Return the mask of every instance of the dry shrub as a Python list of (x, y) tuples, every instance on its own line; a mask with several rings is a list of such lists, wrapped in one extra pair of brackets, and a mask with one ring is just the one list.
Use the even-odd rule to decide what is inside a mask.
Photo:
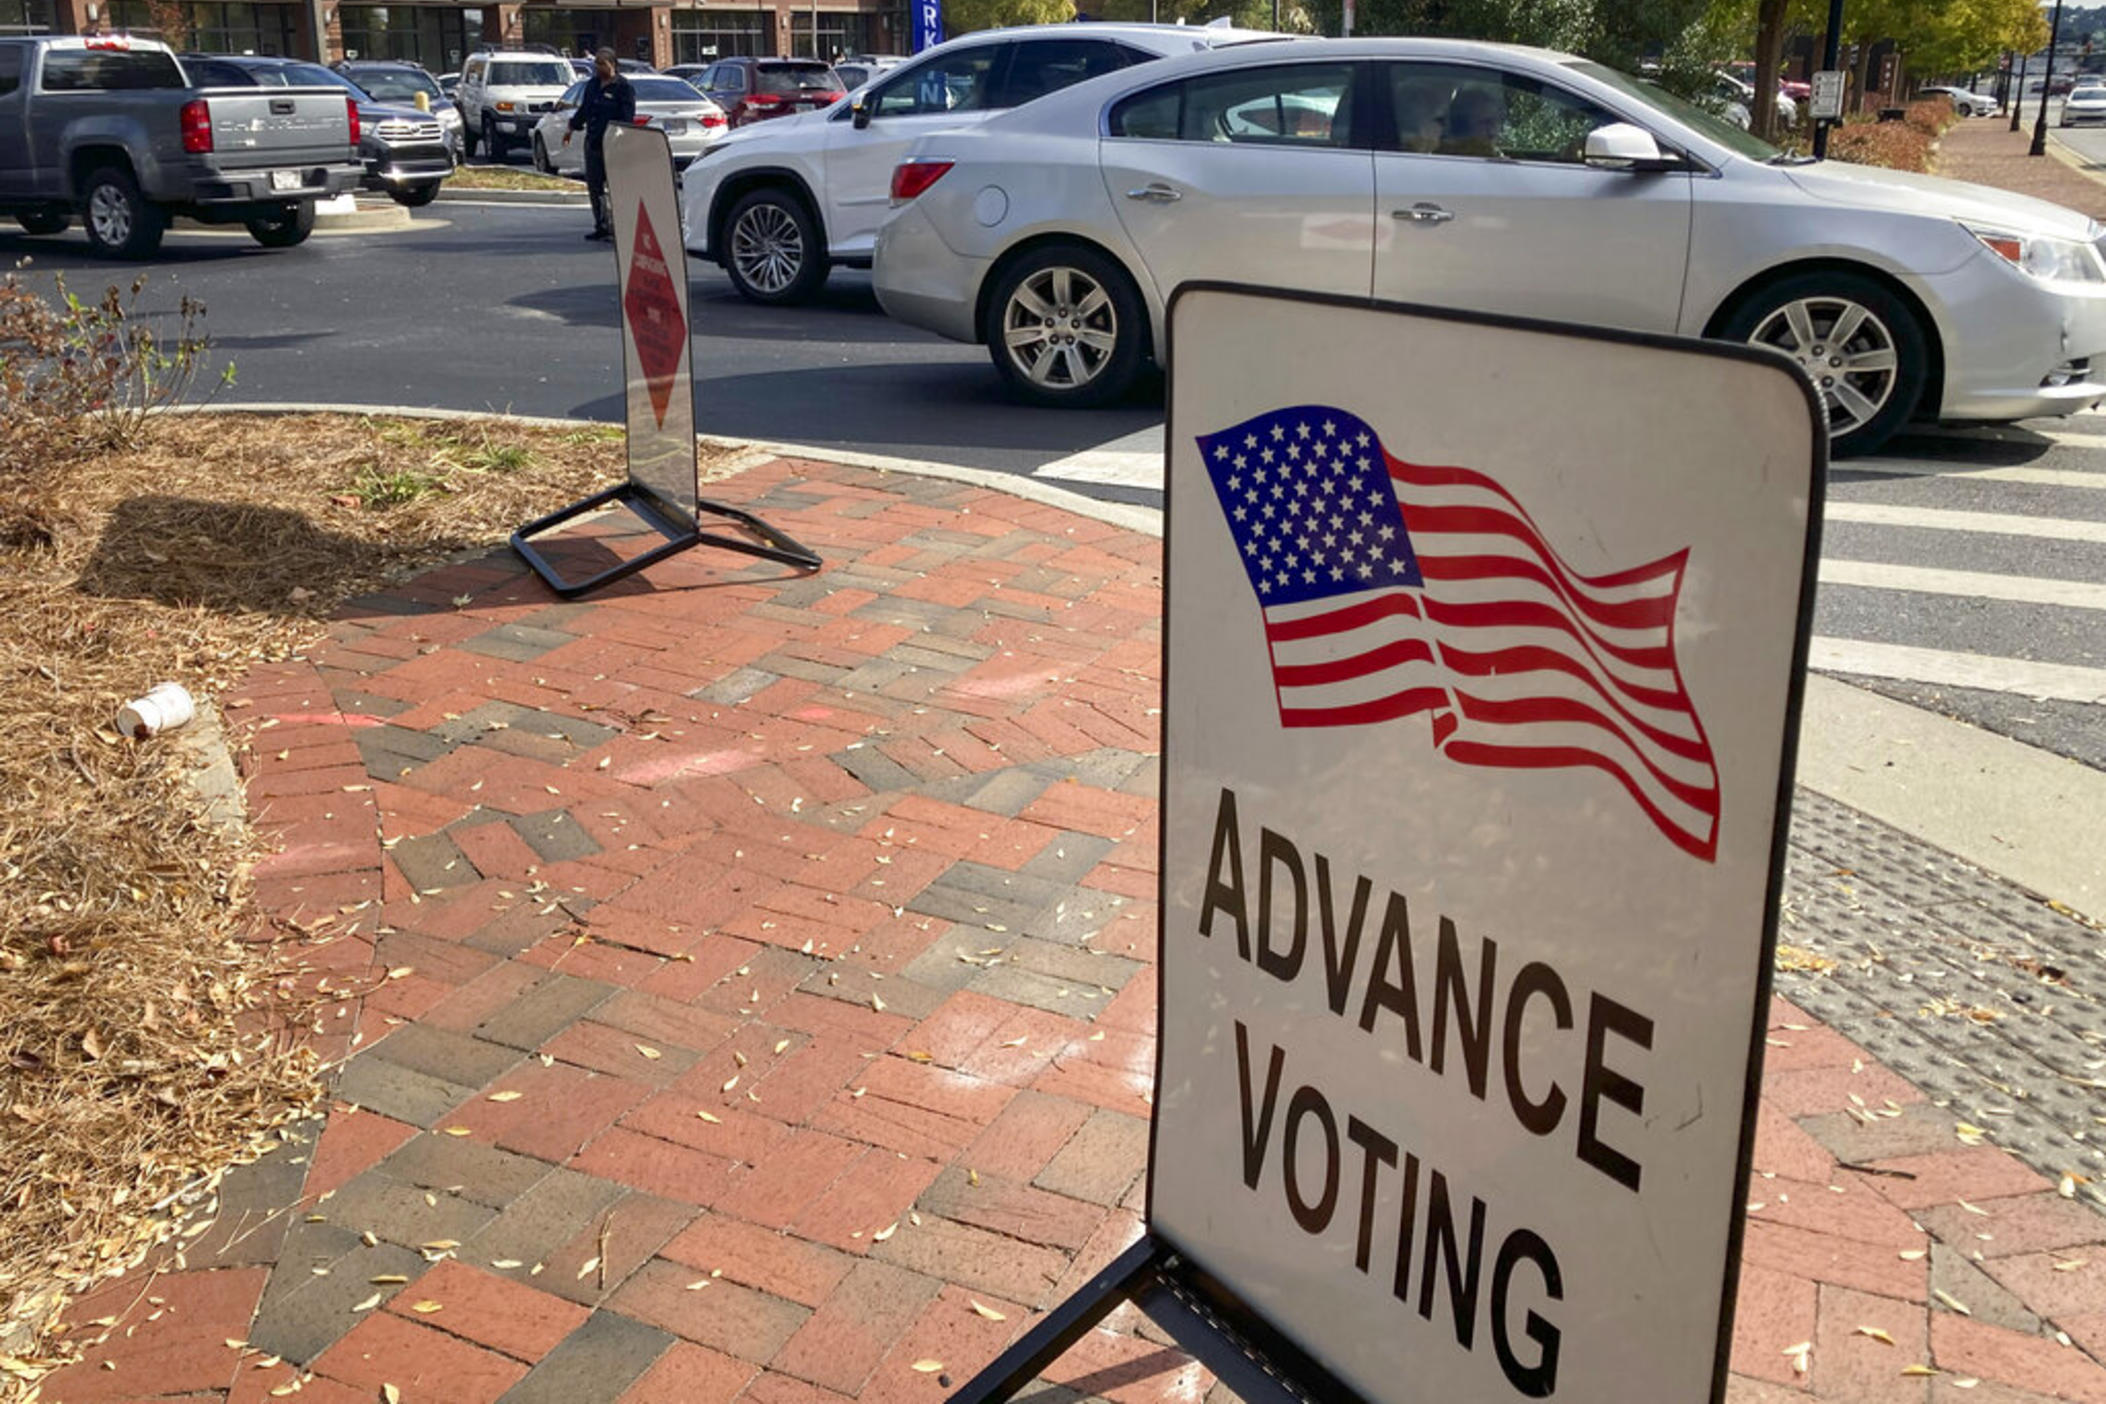
[[(245, 901), (246, 872), (261, 850), (251, 834), (212, 830), (169, 741), (132, 742), (110, 729), (116, 708), (160, 681), (177, 680), (208, 701), (259, 661), (290, 656), (322, 635), (322, 620), (342, 601), (451, 553), (500, 545), (509, 529), (600, 486), (620, 470), (620, 431), (531, 429), (487, 422), (377, 421), (347, 416), (154, 415), (129, 447), (83, 457), (39, 541), (0, 542), (0, 929), (0, 1318), (0, 1399), (41, 1371), (35, 1343), (55, 1302), (168, 1241), (182, 1190), (272, 1147), (283, 1124), (314, 1109), (320, 1070), (292, 1035), (303, 1009), (293, 1001), (300, 932), (270, 931)], [(424, 486), (393, 505), (369, 505), (358, 483), (410, 478)]]
[(1831, 158), (1847, 162), (1913, 172), (1928, 172), (1935, 143), (1933, 136), (1910, 122), (1853, 121), (1834, 129), (1830, 134), (1828, 152)]
[(1956, 124), (1960, 119), (1949, 96), (1940, 95), (1914, 101), (1905, 108), (1904, 123), (1934, 140)]
[(55, 276), (53, 296), (46, 298), (12, 272), (0, 280), (0, 543), (48, 539), (68, 476), (87, 455), (140, 443), (149, 413), (181, 404), (189, 397), (209, 343), (202, 333), (204, 306), (186, 296), (178, 303), (172, 332), (163, 335), (137, 313), (147, 279), (142, 273), (127, 290), (111, 284), (97, 301), (83, 301), (71, 291), (62, 273)]

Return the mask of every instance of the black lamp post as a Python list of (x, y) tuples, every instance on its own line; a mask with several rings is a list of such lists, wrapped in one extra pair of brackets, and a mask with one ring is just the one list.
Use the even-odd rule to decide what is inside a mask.
[(2062, 9), (2061, 0), (2056, 0), (2051, 23), (2051, 34), (2041, 97), (2029, 152), (2031, 156), (2043, 156), (2046, 152), (2047, 128), (2047, 106), (2052, 87), (2053, 68), (2059, 36), (2059, 26)]
[(2009, 132), (2018, 132), (2021, 119), (2026, 78), (2030, 55), (2025, 53), (2021, 58), (2017, 78), (2016, 89), (2012, 99)]
[[(1843, 13), (1843, 0), (1830, 0), (1826, 33), (1824, 37), (1822, 69), (1833, 72), (1837, 69), (1840, 53), (1840, 31)], [(1829, 133), (1833, 122), (1820, 121), (1815, 124), (1813, 136), (1813, 154), (1816, 159), (1826, 159)]]

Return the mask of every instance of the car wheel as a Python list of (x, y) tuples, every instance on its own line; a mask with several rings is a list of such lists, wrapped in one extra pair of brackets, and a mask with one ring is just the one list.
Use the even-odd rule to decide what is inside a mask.
[(532, 143), (532, 160), (535, 170), (546, 175), (555, 173), (545, 143), (540, 133), (536, 131)]
[(433, 203), (441, 188), (441, 182), (433, 181), (393, 189), (390, 193), (394, 201), (400, 205), (411, 208), (420, 208)]
[(778, 187), (751, 192), (735, 203), (724, 224), (725, 268), (735, 289), (746, 299), (766, 305), (788, 305), (808, 301), (828, 277), (829, 263), (817, 221), (799, 197)]
[(1133, 281), (1116, 261), (1099, 251), (1077, 245), (1052, 245), (1033, 251), (1004, 271), (989, 302), (984, 336), (998, 372), (1021, 397), (1040, 405), (1068, 407), (1098, 406), (1112, 402), (1128, 393), (1143, 365), (1148, 334), (1147, 312)]
[(71, 225), (71, 217), (63, 212), (18, 213), (14, 218), (24, 231), (32, 235), (52, 235), (64, 232)]
[(137, 260), (150, 257), (159, 247), (166, 225), (165, 213), (144, 199), (131, 173), (121, 167), (103, 167), (91, 173), (85, 188), (85, 226), (90, 244), (99, 254)]
[(1872, 452), (1885, 443), (1914, 412), (1926, 384), (1929, 359), (1927, 334), (1912, 309), (1885, 286), (1868, 278), (1844, 272), (1819, 272), (1785, 278), (1762, 289), (1732, 313), (1720, 330), (1721, 337), (1770, 348), (1793, 359), (1812, 380), (1826, 409), (1831, 455), (1841, 457)]
[(482, 120), (481, 140), (489, 160), (498, 163), (504, 163), (508, 158), (508, 146), (500, 136), (492, 119), (486, 114)]
[(283, 248), (296, 246), (306, 241), (315, 226), (315, 201), (297, 201), (282, 206), (272, 214), (250, 218), (244, 222), (249, 233), (259, 244), (269, 248)]

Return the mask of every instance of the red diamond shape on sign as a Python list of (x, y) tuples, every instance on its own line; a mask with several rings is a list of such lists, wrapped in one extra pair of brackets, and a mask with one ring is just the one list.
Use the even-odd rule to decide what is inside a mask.
[(646, 209), (640, 201), (627, 283), (623, 298), (630, 333), (646, 383), (658, 424), (662, 430), (677, 370), (688, 343), (688, 329), (681, 310), (677, 290)]

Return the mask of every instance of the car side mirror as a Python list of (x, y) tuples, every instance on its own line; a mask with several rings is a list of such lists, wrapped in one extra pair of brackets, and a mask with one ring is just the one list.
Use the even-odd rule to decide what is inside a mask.
[(1637, 173), (1666, 171), (1681, 168), (1680, 160), (1664, 154), (1651, 134), (1631, 123), (1610, 123), (1592, 130), (1585, 137), (1582, 156), (1584, 164), (1597, 169)]
[(858, 130), (864, 130), (869, 126), (872, 114), (860, 96), (853, 101), (851, 110), (853, 126)]

